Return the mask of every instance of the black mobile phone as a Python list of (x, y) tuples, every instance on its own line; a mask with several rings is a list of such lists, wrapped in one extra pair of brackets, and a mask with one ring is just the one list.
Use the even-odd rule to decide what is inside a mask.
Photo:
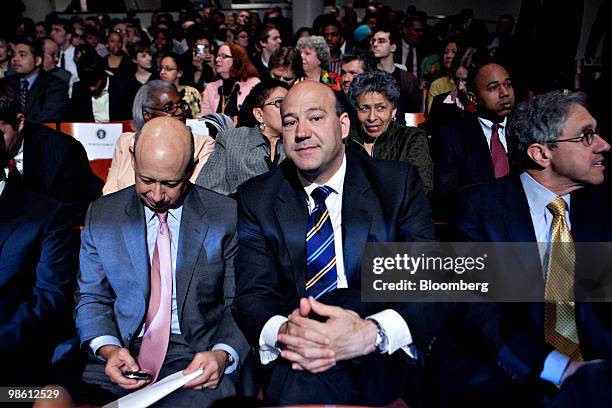
[(123, 371), (123, 376), (130, 379), (141, 380), (147, 380), (151, 379), (151, 374), (147, 372), (143, 371), (125, 371), (124, 373)]

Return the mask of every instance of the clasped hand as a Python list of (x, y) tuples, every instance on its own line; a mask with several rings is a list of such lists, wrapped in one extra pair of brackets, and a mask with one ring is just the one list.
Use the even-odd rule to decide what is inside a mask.
[[(337, 362), (368, 354), (374, 351), (376, 339), (376, 327), (373, 322), (363, 319), (355, 312), (339, 307), (326, 305), (310, 297), (300, 299), (300, 307), (292, 312), (287, 321), (280, 327), (277, 339), (284, 347), (280, 356), (291, 362), (293, 370), (306, 370), (313, 373), (321, 373), (333, 367)], [(327, 319), (323, 322), (313, 320), (308, 317), (312, 312)]]

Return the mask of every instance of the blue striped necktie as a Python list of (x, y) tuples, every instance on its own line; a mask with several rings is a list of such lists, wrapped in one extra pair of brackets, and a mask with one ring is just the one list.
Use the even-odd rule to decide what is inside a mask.
[(312, 296), (316, 299), (337, 287), (336, 255), (334, 245), (334, 234), (329, 212), (325, 204), (325, 200), (333, 190), (326, 186), (322, 186), (315, 189), (311, 194), (315, 202), (315, 206), (309, 217), (306, 239), (307, 268), (306, 277), (306, 296)]

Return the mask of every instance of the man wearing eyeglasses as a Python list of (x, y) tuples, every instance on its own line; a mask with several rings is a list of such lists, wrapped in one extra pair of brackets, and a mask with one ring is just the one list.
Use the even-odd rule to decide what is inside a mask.
[[(604, 155), (611, 147), (597, 132), (597, 123), (586, 108), (585, 94), (579, 93), (567, 94), (556, 91), (535, 97), (531, 102), (519, 104), (509, 119), (506, 137), (510, 157), (516, 165), (517, 172), (492, 182), (464, 190), (454, 204), (451, 220), (458, 239), (476, 242), (536, 242), (540, 244), (522, 250), (502, 268), (496, 277), (514, 288), (526, 281), (535, 282), (530, 289), (542, 294), (546, 302), (536, 303), (499, 303), (500, 323), (503, 339), (499, 354), (471, 338), (469, 333), (460, 333), (457, 338), (460, 346), (454, 348), (455, 355), (446, 355), (446, 361), (463, 361), (462, 365), (447, 363), (445, 382), (436, 385), (445, 389), (445, 397), (454, 404), (477, 406), (536, 406), (557, 397), (557, 386), (578, 388), (582, 399), (580, 406), (605, 406), (594, 401), (601, 392), (584, 393), (584, 386), (610, 368), (599, 363), (612, 358), (612, 326), (608, 323), (612, 312), (612, 303), (594, 303), (583, 299), (587, 281), (599, 290), (609, 289), (612, 278), (608, 272), (600, 273), (593, 265), (610, 257), (600, 251), (595, 257), (586, 254), (587, 248), (573, 242), (610, 242), (612, 234), (609, 197), (600, 187), (604, 180)], [(556, 297), (555, 287), (568, 291), (566, 298)], [(487, 393), (477, 391), (484, 389), (497, 391)]]

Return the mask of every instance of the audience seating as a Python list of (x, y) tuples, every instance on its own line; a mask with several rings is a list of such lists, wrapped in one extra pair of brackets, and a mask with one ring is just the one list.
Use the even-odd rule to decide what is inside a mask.
[[(105, 182), (111, 165), (112, 159), (108, 159), (99, 159), (90, 161), (90, 165), (95, 175)], [(60, 123), (45, 123), (45, 125), (53, 129), (58, 130), (58, 125), (61, 132), (74, 137), (76, 122), (62, 122)], [(108, 123), (121, 123), (123, 127), (123, 132), (134, 132), (131, 119), (127, 121), (113, 122)]]

